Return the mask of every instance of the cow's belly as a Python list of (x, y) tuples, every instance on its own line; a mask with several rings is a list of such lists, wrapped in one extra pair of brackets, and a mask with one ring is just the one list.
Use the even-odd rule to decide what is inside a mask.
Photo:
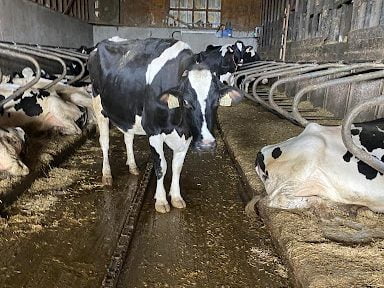
[(141, 123), (142, 117), (137, 115), (135, 117), (135, 122), (132, 126), (132, 128), (125, 131), (119, 127), (118, 128), (121, 132), (126, 133), (128, 132), (129, 133), (136, 135), (146, 135), (146, 133), (143, 128)]

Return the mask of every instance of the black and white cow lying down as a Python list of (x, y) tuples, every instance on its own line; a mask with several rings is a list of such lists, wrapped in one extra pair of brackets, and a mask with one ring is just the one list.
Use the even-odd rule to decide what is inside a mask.
[(29, 170), (27, 166), (20, 160), (20, 155), (24, 149), (25, 141), (25, 133), (21, 128), (17, 127), (15, 128), (0, 128), (0, 174), (2, 177), (4, 173), (6, 175), (19, 176), (23, 176), (29, 174)]
[[(87, 127), (90, 128), (94, 127), (96, 125), (96, 121), (93, 110), (92, 103), (92, 97), (89, 91), (91, 85), (87, 83), (87, 87), (76, 87), (63, 83), (59, 82), (52, 87), (46, 90), (51, 93), (55, 95), (57, 94), (61, 99), (67, 102), (72, 103), (79, 107), (85, 108), (87, 113)], [(22, 70), (22, 72), (15, 75), (9, 76), (3, 76), (8, 79), (8, 83), (14, 84), (22, 86), (33, 80), (35, 75), (32, 69), (27, 67)], [(49, 79), (46, 79), (42, 76), (39, 81), (32, 87), (36, 89), (41, 89), (52, 83), (53, 80)]]
[(113, 123), (123, 132), (127, 150), (127, 163), (132, 174), (138, 174), (133, 152), (133, 139), (135, 134), (148, 135), (154, 161), (157, 180), (155, 210), (164, 213), (170, 211), (163, 182), (167, 167), (163, 149), (164, 142), (173, 150), (172, 171), (172, 180), (170, 192), (172, 206), (178, 208), (184, 208), (186, 204), (180, 194), (179, 179), (185, 156), (191, 143), (197, 149), (201, 151), (215, 149), (215, 139), (212, 134), (215, 118), (215, 112), (219, 103), (228, 106), (241, 100), (243, 96), (239, 90), (222, 84), (206, 65), (200, 64), (194, 64), (195, 58), (190, 48), (186, 43), (172, 39), (120, 40), (116, 41), (112, 38), (98, 44), (97, 48), (90, 56), (88, 65), (95, 95), (94, 100), (94, 106), (100, 133), (100, 142), (103, 153), (103, 184), (112, 185), (112, 177), (108, 158), (109, 142), (109, 120)]
[[(22, 98), (15, 99), (7, 103), (2, 107), (0, 107), (0, 127), (14, 127), (19, 126), (23, 128), (30, 128), (34, 131), (40, 131), (55, 130), (64, 135), (81, 134), (82, 132), (81, 128), (87, 123), (87, 115), (86, 110), (72, 103), (62, 100), (55, 92), (38, 89), (29, 89), (23, 93)], [(21, 87), (19, 85), (6, 83), (8, 84), (0, 84), (0, 101), (11, 95), (16, 90)]]
[[(307, 208), (316, 204), (321, 200), (328, 200), (344, 204), (352, 204), (364, 206), (376, 212), (384, 212), (384, 176), (348, 152), (342, 141), (341, 134), (341, 127), (328, 127), (310, 123), (301, 134), (284, 142), (264, 147), (257, 155), (256, 162), (256, 171), (263, 182), (267, 193), (267, 206), (285, 209), (302, 208)], [(384, 119), (352, 125), (352, 133), (354, 142), (371, 154), (384, 161)]]

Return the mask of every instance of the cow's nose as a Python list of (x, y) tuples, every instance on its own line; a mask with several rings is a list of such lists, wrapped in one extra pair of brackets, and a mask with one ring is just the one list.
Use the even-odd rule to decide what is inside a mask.
[(199, 150), (203, 151), (207, 151), (215, 149), (216, 145), (216, 141), (214, 140), (203, 140), (196, 143), (196, 148)]

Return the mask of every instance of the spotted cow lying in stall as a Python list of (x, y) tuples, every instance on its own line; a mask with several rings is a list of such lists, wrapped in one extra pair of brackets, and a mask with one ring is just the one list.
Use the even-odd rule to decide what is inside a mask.
[[(96, 124), (96, 119), (93, 111), (92, 102), (91, 89), (89, 84), (85, 87), (76, 87), (59, 82), (52, 87), (46, 90), (53, 94), (56, 94), (64, 101), (72, 103), (79, 107), (85, 108), (87, 113), (87, 127), (90, 128), (94, 127)], [(11, 76), (6, 76), (7, 82), (12, 84), (16, 84), (21, 86), (25, 85), (32, 80), (35, 76), (35, 74), (31, 68), (27, 67), (22, 70), (21, 74), (20, 72)], [(42, 77), (38, 81), (32, 88), (41, 89), (52, 83), (53, 80), (47, 79)], [(47, 72), (43, 74), (49, 75)]]
[(215, 140), (213, 133), (216, 111), (219, 104), (227, 106), (240, 101), (243, 96), (240, 90), (222, 84), (206, 64), (195, 64), (195, 56), (186, 43), (172, 39), (160, 39), (152, 38), (141, 40), (126, 40), (114, 37), (99, 43), (89, 58), (88, 67), (94, 90), (94, 106), (100, 133), (100, 142), (103, 154), (103, 184), (112, 185), (112, 176), (109, 161), (109, 120), (123, 133), (127, 149), (127, 163), (132, 174), (138, 174), (133, 152), (133, 139), (135, 134), (147, 135), (153, 157), (157, 184), (155, 196), (155, 210), (162, 213), (170, 211), (163, 181), (167, 170), (167, 164), (163, 150), (164, 143), (173, 150), (172, 171), (172, 180), (170, 189), (171, 203), (173, 207), (184, 208), (186, 205), (180, 193), (180, 187), (179, 180), (185, 156), (191, 143), (196, 150), (203, 151), (209, 151), (215, 148)]
[[(384, 176), (380, 173), (355, 157), (344, 146), (341, 136), (341, 127), (327, 127), (312, 123), (308, 125), (301, 134), (284, 142), (264, 147), (257, 155), (256, 162), (256, 172), (264, 183), (267, 194), (267, 206), (284, 209), (307, 208), (317, 204), (322, 199), (344, 204), (352, 204), (365, 206), (376, 212), (384, 212)], [(373, 121), (352, 125), (353, 141), (369, 153), (384, 161), (384, 118)]]
[(20, 157), (24, 149), (25, 141), (25, 132), (21, 128), (18, 127), (14, 128), (0, 128), (0, 175), (2, 176), (6, 175), (17, 176), (23, 176), (28, 174), (29, 170), (27, 166), (21, 161)]
[[(30, 128), (34, 131), (41, 131), (54, 130), (65, 135), (82, 134), (82, 127), (87, 123), (87, 115), (86, 110), (72, 103), (62, 100), (55, 92), (38, 89), (29, 89), (23, 93), (21, 98), (12, 100), (0, 108), (0, 127), (15, 127)], [(0, 84), (0, 101), (5, 99), (21, 86), (14, 84)]]

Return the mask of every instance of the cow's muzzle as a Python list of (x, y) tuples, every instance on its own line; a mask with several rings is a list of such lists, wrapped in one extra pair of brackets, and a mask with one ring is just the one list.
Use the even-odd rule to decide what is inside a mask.
[(208, 152), (213, 151), (216, 147), (216, 141), (214, 140), (203, 140), (195, 143), (195, 149), (201, 152)]

